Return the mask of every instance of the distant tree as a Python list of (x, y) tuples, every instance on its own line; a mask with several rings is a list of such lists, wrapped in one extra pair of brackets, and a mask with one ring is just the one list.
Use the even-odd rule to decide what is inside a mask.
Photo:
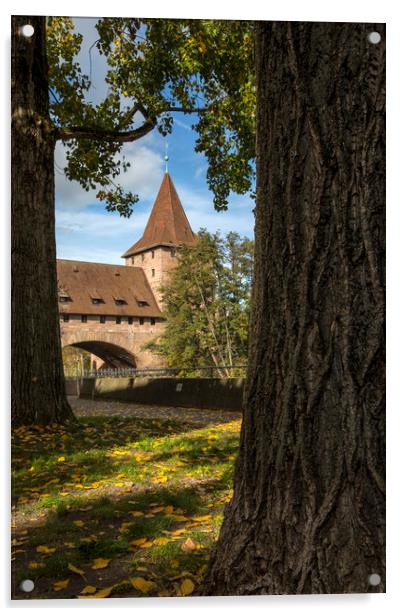
[[(230, 233), (223, 239), (219, 233), (211, 234), (201, 229), (195, 246), (181, 248), (178, 254), (179, 260), (177, 267), (172, 271), (168, 282), (162, 289), (166, 327), (159, 340), (147, 345), (164, 357), (169, 366), (196, 367), (203, 365), (225, 366), (246, 363), (247, 357), (253, 248), (253, 242), (247, 238), (242, 238), (236, 233)], [(229, 370), (223, 368), (218, 371), (223, 377), (232, 374)]]
[(62, 349), (62, 353), (64, 372), (64, 376), (75, 376), (83, 374), (84, 370), (91, 370), (91, 354), (84, 350), (71, 346), (67, 346)]

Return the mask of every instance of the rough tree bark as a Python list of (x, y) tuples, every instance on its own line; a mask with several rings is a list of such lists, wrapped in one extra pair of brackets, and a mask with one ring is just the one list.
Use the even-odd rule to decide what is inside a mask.
[[(54, 196), (54, 129), (49, 120), (47, 66), (45, 39), (45, 18), (12, 16), (12, 172), (12, 229), (11, 236), (12, 258), (12, 420), (14, 424), (63, 422), (73, 419), (73, 414), (66, 398), (62, 364), (57, 295)], [(21, 27), (28, 22), (34, 27), (34, 34), (30, 39), (21, 34)]]
[[(235, 471), (234, 495), (225, 512), (223, 526), (206, 575), (203, 594), (227, 595), (317, 593), (380, 592), (385, 591), (384, 402), (384, 250), (385, 154), (384, 150), (385, 68), (385, 26), (376, 24), (260, 23), (256, 27), (257, 83), (257, 186), (255, 276), (250, 338), (251, 342), (240, 450)], [(366, 35), (377, 30), (383, 38), (378, 45), (370, 44)], [(370, 586), (368, 579), (373, 572), (382, 576), (379, 586)]]

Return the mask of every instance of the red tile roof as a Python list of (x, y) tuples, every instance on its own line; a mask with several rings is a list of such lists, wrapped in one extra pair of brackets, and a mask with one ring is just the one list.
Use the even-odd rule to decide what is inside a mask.
[(191, 245), (195, 243), (196, 237), (192, 230), (181, 203), (170, 175), (167, 172), (164, 177), (143, 235), (139, 241), (138, 241), (122, 255), (122, 259), (140, 253), (155, 246), (172, 246), (176, 247), (184, 244)]
[[(59, 313), (97, 315), (136, 316), (161, 317), (161, 312), (157, 305), (153, 294), (142, 268), (97, 263), (57, 259), (57, 271), (59, 296), (63, 295), (69, 299), (65, 302), (59, 302)], [(101, 300), (102, 303), (93, 304), (92, 300)], [(116, 304), (116, 300), (123, 300), (125, 304)], [(140, 306), (137, 302), (146, 302), (146, 306)]]

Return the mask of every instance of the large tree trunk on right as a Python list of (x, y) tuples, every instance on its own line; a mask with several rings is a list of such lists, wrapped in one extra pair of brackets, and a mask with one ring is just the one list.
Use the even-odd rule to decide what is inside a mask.
[[(382, 24), (262, 23), (257, 24), (257, 186), (255, 275), (250, 337), (251, 343), (239, 458), (236, 465), (233, 499), (226, 509), (220, 536), (207, 572), (203, 593), (209, 595), (384, 592), (385, 588), (385, 407), (384, 301), (385, 179), (385, 28)], [(375, 46), (366, 39), (372, 30), (381, 32), (382, 42)], [(381, 575), (379, 586), (369, 586), (370, 574)]]
[[(12, 227), (11, 236), (12, 258), (12, 349), (11, 366), (12, 388), (12, 424), (53, 423), (64, 422), (74, 417), (66, 398), (61, 352), (57, 292), (54, 196), (54, 130), (49, 118), (45, 25), (45, 17), (34, 17), (12, 16), (12, 168), (11, 172), (12, 192)], [(36, 33), (30, 38), (24, 37), (19, 29), (27, 22), (34, 27)]]

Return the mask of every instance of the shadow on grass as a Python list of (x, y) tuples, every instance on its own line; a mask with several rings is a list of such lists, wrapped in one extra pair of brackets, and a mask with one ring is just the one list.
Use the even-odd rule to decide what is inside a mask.
[[(38, 527), (29, 528), (29, 541), (23, 544), (24, 553), (19, 551), (13, 564), (13, 598), (27, 598), (19, 587), (24, 579), (34, 580), (35, 588), (28, 598), (71, 598), (77, 596), (87, 584), (99, 588), (114, 585), (114, 596), (143, 596), (130, 582), (130, 578), (139, 576), (158, 581), (151, 595), (176, 596), (179, 588), (177, 579), (183, 571), (196, 584), (200, 580), (218, 531), (221, 519), (221, 505), (216, 505), (212, 514), (210, 505), (226, 487), (224, 480), (211, 480), (199, 486), (194, 485), (190, 488), (155, 488), (145, 493), (113, 499), (103, 497), (93, 500), (83, 497), (76, 507), (60, 507), (50, 512), (46, 522)], [(99, 557), (112, 561), (107, 569), (93, 570), (90, 565)], [(70, 578), (69, 587), (60, 591), (53, 590), (53, 582)], [(186, 551), (182, 548), (184, 542), (189, 539), (197, 546), (194, 550)], [(202, 521), (193, 520), (198, 516), (206, 517), (210, 516), (212, 520), (207, 529)], [(48, 554), (37, 552), (44, 546), (56, 551)], [(82, 575), (73, 573), (68, 565), (72, 565), (81, 571)], [(145, 540), (147, 545), (135, 545), (131, 542)], [(78, 527), (73, 523), (78, 520), (83, 524)], [(27, 529), (20, 528), (22, 537)]]
[[(32, 579), (36, 585), (29, 598), (61, 598), (76, 597), (87, 584), (100, 589), (113, 586), (113, 596), (139, 596), (143, 594), (130, 583), (131, 576), (145, 578), (153, 583), (149, 594), (167, 596), (179, 595), (182, 572), (197, 585), (202, 575), (210, 550), (219, 530), (223, 505), (230, 497), (234, 459), (237, 448), (239, 424), (231, 423), (197, 429), (177, 421), (113, 417), (93, 417), (80, 421), (80, 426), (71, 430), (58, 427), (19, 429), (14, 434), (13, 485), (15, 500), (15, 518), (13, 576), (13, 598), (28, 598), (18, 587), (23, 579)], [(103, 569), (92, 569), (95, 559), (107, 560)], [(64, 589), (54, 590), (53, 583), (58, 580), (68, 584)], [(182, 543), (191, 540), (185, 548)]]

